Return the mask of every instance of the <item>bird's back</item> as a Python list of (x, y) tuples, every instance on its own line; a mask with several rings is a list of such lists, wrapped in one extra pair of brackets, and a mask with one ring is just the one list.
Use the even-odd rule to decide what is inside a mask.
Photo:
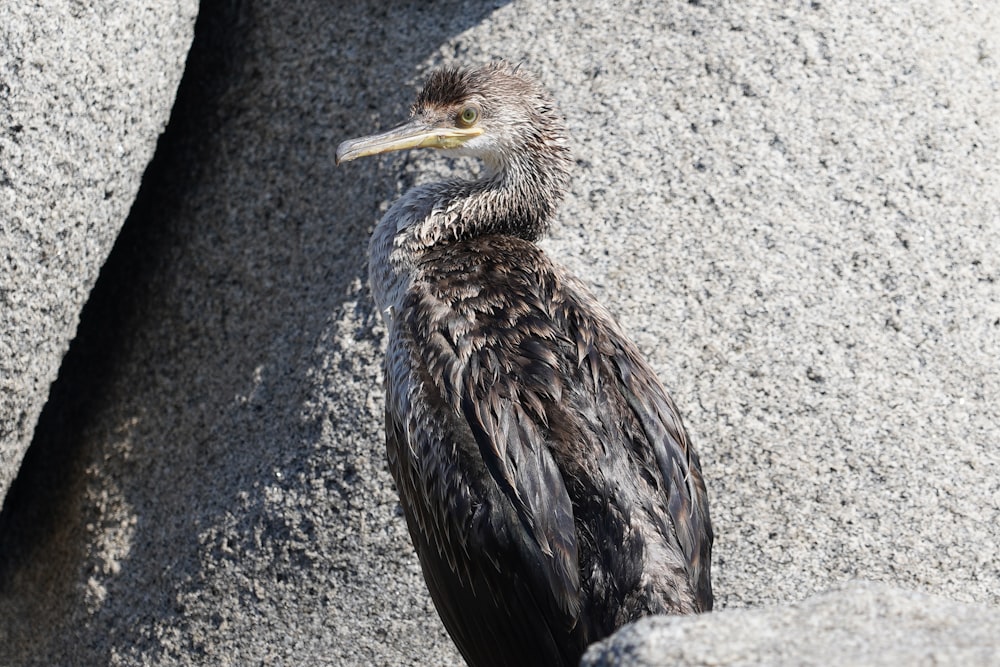
[(387, 365), (387, 441), (390, 463), (413, 540), (434, 602), (450, 634), (471, 665), (575, 665), (586, 646), (633, 619), (652, 613), (689, 613), (711, 609), (710, 559), (712, 533), (701, 469), (672, 402), (633, 344), (583, 286), (555, 265), (531, 242), (497, 234), (429, 248), (419, 259), (409, 291), (392, 320)]

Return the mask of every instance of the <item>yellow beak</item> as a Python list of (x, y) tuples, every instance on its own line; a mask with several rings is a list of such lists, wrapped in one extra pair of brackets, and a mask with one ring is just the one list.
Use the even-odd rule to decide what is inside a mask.
[(458, 148), (468, 140), (482, 134), (483, 130), (478, 127), (463, 128), (449, 127), (439, 127), (428, 125), (425, 121), (417, 119), (384, 133), (348, 140), (339, 145), (336, 152), (336, 164), (371, 155), (414, 148), (422, 148), (426, 147), (444, 149)]

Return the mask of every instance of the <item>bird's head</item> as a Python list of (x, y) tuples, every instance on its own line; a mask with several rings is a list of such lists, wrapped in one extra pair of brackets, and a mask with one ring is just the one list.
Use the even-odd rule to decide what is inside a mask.
[(467, 155), (481, 159), (496, 171), (534, 157), (557, 161), (563, 170), (568, 159), (563, 121), (546, 91), (522, 70), (505, 62), (496, 62), (474, 69), (444, 69), (433, 72), (416, 99), (408, 122), (384, 133), (345, 141), (337, 148), (336, 163), (385, 152), (424, 147), (443, 149), (454, 155)]

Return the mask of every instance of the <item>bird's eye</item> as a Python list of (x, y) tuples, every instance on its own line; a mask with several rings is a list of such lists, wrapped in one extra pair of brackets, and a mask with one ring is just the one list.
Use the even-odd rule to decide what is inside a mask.
[(466, 127), (470, 127), (478, 121), (479, 117), (479, 111), (476, 107), (465, 107), (461, 112), (459, 116), (459, 120), (462, 125)]

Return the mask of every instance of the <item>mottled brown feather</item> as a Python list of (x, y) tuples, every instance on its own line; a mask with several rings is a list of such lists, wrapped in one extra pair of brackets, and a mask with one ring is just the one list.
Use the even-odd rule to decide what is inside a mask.
[[(530, 595), (532, 614), (540, 614), (555, 646), (572, 648), (529, 664), (575, 664), (586, 645), (643, 614), (701, 611), (712, 608), (709, 563), (712, 536), (701, 473), (676, 411), (656, 377), (607, 314), (576, 281), (567, 281), (536, 246), (512, 237), (490, 236), (434, 248), (425, 254), (399, 320), (409, 354), (421, 371), (420, 395), (436, 407), (437, 420), (425, 433), (465, 433), (468, 440), (446, 467), (455, 474), (478, 480), (482, 503), (499, 503), (491, 529), (505, 537), (503, 562), (500, 574), (478, 566), (497, 607), (513, 616), (524, 615), (523, 598)], [(465, 613), (460, 605), (474, 587), (446, 554), (462, 550), (475, 565), (486, 557), (478, 543), (437, 549), (431, 545), (463, 538), (445, 526), (476, 502), (445, 495), (438, 510), (427, 508), (415, 483), (398, 482), (405, 505), (418, 520), (410, 522), (434, 599), (449, 630), (472, 665), (494, 664), (488, 656), (509, 655), (499, 646), (525, 643), (524, 636), (508, 636), (499, 624), (486, 633), (500, 643), (482, 645), (485, 623), (499, 623), (495, 618)], [(677, 554), (674, 565), (681, 582), (668, 590), (643, 584), (646, 553), (653, 542)], [(476, 646), (464, 643), (475, 636)]]

